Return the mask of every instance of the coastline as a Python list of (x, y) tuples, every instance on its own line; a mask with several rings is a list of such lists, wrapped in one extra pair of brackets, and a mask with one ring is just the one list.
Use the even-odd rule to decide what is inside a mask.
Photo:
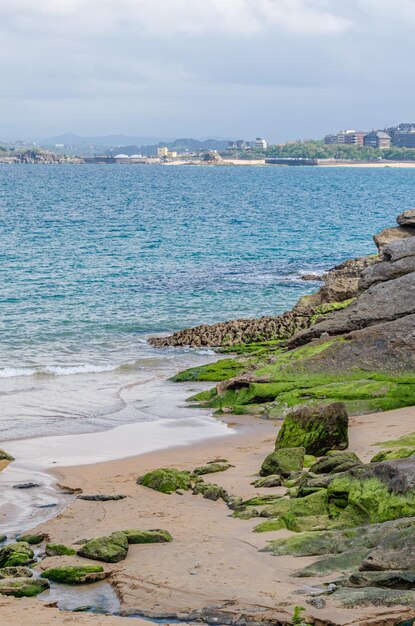
[[(275, 557), (259, 551), (268, 540), (291, 535), (287, 530), (261, 534), (251, 532), (257, 520), (233, 519), (223, 501), (213, 502), (188, 493), (165, 495), (135, 484), (137, 477), (150, 469), (173, 466), (189, 470), (214, 458), (226, 457), (234, 467), (213, 476), (211, 480), (243, 498), (266, 493), (265, 489), (254, 488), (251, 484), (265, 455), (272, 449), (280, 422), (246, 417), (228, 416), (224, 421), (237, 432), (231, 437), (214, 438), (185, 447), (181, 446), (117, 460), (85, 466), (61, 467), (51, 471), (57, 482), (73, 489), (82, 489), (83, 493), (122, 493), (128, 497), (118, 502), (89, 502), (75, 499), (56, 517), (37, 527), (37, 531), (48, 533), (51, 541), (70, 545), (86, 536), (101, 536), (128, 527), (165, 528), (174, 536), (173, 543), (162, 545), (132, 546), (126, 560), (108, 567), (112, 572), (111, 581), (121, 601), (121, 611), (124, 615), (139, 614), (157, 618), (178, 615), (184, 618), (213, 606), (219, 607), (233, 619), (242, 612), (253, 614), (259, 611), (261, 620), (289, 620), (294, 606), (303, 605), (307, 597), (300, 590), (319, 582), (321, 578), (296, 579), (289, 574), (314, 561), (314, 557)], [(371, 444), (383, 438), (397, 437), (412, 432), (415, 409), (411, 408), (350, 418), (350, 448), (367, 461), (378, 449)], [(410, 616), (411, 609), (400, 607), (357, 607), (350, 609), (339, 607), (328, 596), (326, 609), (316, 609), (307, 605), (307, 616), (328, 620), (337, 625), (381, 623), (374, 621), (382, 616), (382, 624), (393, 624), (392, 618)], [(56, 609), (43, 610), (41, 596), (36, 600), (16, 600), (0, 599), (0, 611), (9, 624), (20, 626), (25, 623), (25, 613), (29, 605), (32, 619), (40, 615), (44, 625), (59, 623), (62, 614), (73, 620), (70, 613), (57, 614)], [(67, 557), (49, 557), (37, 566), (38, 570), (67, 562)], [(79, 616), (80, 623), (113, 624), (113, 618)], [(81, 563), (88, 564), (86, 560), (75, 557)]]

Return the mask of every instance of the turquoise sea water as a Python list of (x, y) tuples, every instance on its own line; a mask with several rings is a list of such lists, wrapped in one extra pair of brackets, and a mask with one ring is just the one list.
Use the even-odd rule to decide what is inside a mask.
[[(206, 322), (279, 313), (291, 307), (300, 296), (315, 289), (317, 285), (299, 280), (300, 273), (320, 272), (349, 257), (376, 252), (370, 236), (394, 221), (396, 214), (414, 205), (415, 171), (409, 169), (186, 167), (146, 166), (84, 166), (0, 165), (0, 306), (1, 312), (0, 379), (14, 379), (0, 386), (0, 393), (15, 400), (8, 415), (20, 416), (35, 382), (18, 383), (15, 379), (43, 377), (78, 374), (73, 390), (88, 384), (82, 375), (128, 371), (149, 372), (168, 360), (170, 365), (183, 354), (178, 351), (158, 352), (146, 345), (146, 336)], [(54, 404), (53, 418), (61, 421), (70, 404), (70, 391), (64, 409)], [(92, 408), (75, 408), (72, 414), (89, 418)], [(95, 414), (107, 412), (94, 394)], [(48, 411), (38, 408), (38, 417), (46, 418)], [(51, 382), (42, 378), (42, 394)], [(7, 420), (0, 427), (6, 433), (11, 424)], [(24, 387), (26, 401), (19, 403)]]

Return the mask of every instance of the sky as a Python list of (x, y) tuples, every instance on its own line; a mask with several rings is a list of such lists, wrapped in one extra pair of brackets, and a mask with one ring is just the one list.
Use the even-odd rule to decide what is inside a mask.
[(415, 49), (415, 0), (0, 0), (0, 139), (46, 137), (68, 132), (87, 135), (127, 134), (141, 136), (246, 138), (264, 137), (273, 142), (319, 137), (342, 128), (365, 130), (415, 120), (415, 74), (412, 68)]

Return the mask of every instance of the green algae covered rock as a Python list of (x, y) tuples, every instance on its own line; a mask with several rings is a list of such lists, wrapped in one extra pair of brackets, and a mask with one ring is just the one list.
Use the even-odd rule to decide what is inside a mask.
[(307, 454), (322, 455), (333, 449), (345, 450), (348, 446), (348, 416), (344, 403), (338, 402), (323, 406), (302, 406), (287, 415), (277, 437), (276, 450), (283, 448), (304, 447)]
[(320, 459), (310, 467), (310, 472), (317, 474), (336, 473), (345, 471), (357, 465), (361, 465), (362, 463), (355, 453), (346, 451), (335, 451)]
[(0, 580), (0, 595), (12, 596), (17, 598), (26, 597), (34, 597), (49, 588), (49, 583), (47, 580), (21, 577), (19, 578), (8, 578)]
[(219, 382), (231, 378), (240, 374), (244, 371), (245, 367), (242, 363), (232, 359), (223, 359), (213, 363), (191, 368), (182, 371), (169, 379), (173, 382), (187, 382), (202, 381)]
[(206, 499), (214, 501), (221, 499), (226, 503), (230, 500), (230, 496), (226, 490), (222, 486), (212, 483), (206, 483), (202, 481), (196, 483), (193, 490), (193, 495), (201, 494)]
[[(327, 494), (326, 490), (321, 490), (301, 498), (285, 499), (281, 499), (276, 503), (266, 507), (259, 513), (261, 517), (274, 518), (260, 524), (254, 528), (254, 532), (265, 532), (277, 530), (284, 528), (296, 531), (301, 530), (318, 529), (328, 523), (327, 508)], [(302, 523), (300, 518), (306, 518)]]
[(281, 486), (282, 482), (281, 476), (278, 474), (272, 474), (265, 477), (259, 479), (255, 481), (251, 484), (257, 488), (269, 488), (274, 487)]
[(76, 554), (76, 550), (67, 546), (63, 544), (47, 544), (45, 550), (46, 556), (60, 556), (64, 555), (71, 556)]
[(47, 537), (48, 536), (44, 533), (40, 533), (42, 534), (32, 534), (21, 536), (15, 541), (20, 542), (28, 543), (30, 545), (37, 545), (43, 542)]
[(302, 447), (294, 447), (292, 448), (285, 448), (279, 449), (267, 456), (262, 465), (260, 471), (260, 476), (266, 476), (278, 474), (282, 476), (287, 477), (293, 472), (299, 471), (303, 468), (304, 462), (305, 449)]
[(362, 561), (368, 554), (368, 548), (354, 548), (335, 555), (330, 555), (311, 564), (296, 572), (292, 576), (301, 577), (314, 577), (325, 576), (332, 573), (349, 573), (359, 568)]
[(5, 567), (0, 569), (0, 579), (11, 578), (19, 578), (23, 577), (25, 578), (29, 578), (33, 576), (32, 570), (27, 567), (19, 566), (13, 567)]
[(72, 585), (74, 585), (94, 583), (104, 579), (107, 575), (102, 566), (64, 566), (47, 569), (41, 575), (42, 579), (47, 579), (57, 583)]
[(141, 485), (166, 494), (170, 494), (179, 489), (182, 490), (188, 490), (192, 488), (194, 480), (193, 475), (187, 471), (183, 471), (173, 468), (161, 468), (148, 472), (137, 480), (137, 483)]
[(198, 476), (225, 471), (233, 466), (227, 462), (216, 462), (214, 463), (209, 463), (206, 465), (197, 467), (193, 470), (193, 474)]
[(115, 563), (125, 559), (128, 552), (128, 540), (126, 535), (122, 532), (116, 532), (109, 536), (93, 539), (86, 542), (77, 552), (78, 555), (89, 559), (107, 562), (111, 563)]
[(25, 566), (33, 563), (34, 553), (29, 544), (24, 542), (19, 542), (6, 545), (0, 549), (0, 568), (6, 567)]
[(371, 463), (380, 462), (405, 458), (415, 455), (415, 447), (410, 448), (399, 448), (383, 450), (378, 453), (371, 459)]
[(351, 526), (367, 523), (377, 523), (415, 515), (415, 456), (409, 458), (370, 464), (372, 465), (354, 468), (343, 474), (334, 477), (327, 489), (329, 511), (330, 517), (338, 523)]
[(168, 531), (160, 529), (145, 530), (137, 529), (130, 529), (122, 531), (126, 536), (129, 544), (137, 544), (158, 543), (162, 543), (171, 542), (173, 538)]

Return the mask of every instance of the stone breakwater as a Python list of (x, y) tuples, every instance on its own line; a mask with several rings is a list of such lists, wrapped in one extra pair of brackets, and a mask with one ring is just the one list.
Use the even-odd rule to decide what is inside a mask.
[[(372, 325), (370, 311), (374, 298), (378, 294), (377, 305), (383, 307), (390, 302), (391, 310), (382, 314), (380, 311), (377, 320), (390, 321), (400, 316), (395, 305), (403, 300), (403, 289), (409, 288), (408, 297), (415, 279), (415, 210), (408, 210), (397, 217), (398, 226), (385, 229), (373, 237), (378, 250), (378, 255), (348, 260), (329, 271), (321, 277), (323, 285), (317, 292), (300, 299), (293, 309), (278, 316), (270, 316), (257, 319), (240, 319), (209, 325), (203, 325), (179, 331), (168, 337), (153, 337), (148, 341), (155, 347), (181, 346), (200, 347), (226, 347), (268, 341), (284, 341), (303, 330), (302, 340), (326, 332), (330, 332), (331, 327), (328, 320), (332, 318), (341, 319), (338, 315), (328, 315), (334, 311), (345, 308), (341, 303), (347, 303), (355, 297), (359, 301), (343, 312), (343, 319), (347, 319), (351, 312), (364, 306), (359, 322), (350, 325), (350, 330)], [(405, 309), (408, 315), (415, 306), (415, 298)], [(371, 288), (372, 290), (366, 299), (360, 300), (360, 295)], [(327, 323), (315, 321), (327, 316)], [(399, 282), (394, 282), (406, 275), (409, 277)], [(375, 286), (388, 283), (392, 283), (386, 287)], [(311, 328), (316, 330), (307, 332)]]

